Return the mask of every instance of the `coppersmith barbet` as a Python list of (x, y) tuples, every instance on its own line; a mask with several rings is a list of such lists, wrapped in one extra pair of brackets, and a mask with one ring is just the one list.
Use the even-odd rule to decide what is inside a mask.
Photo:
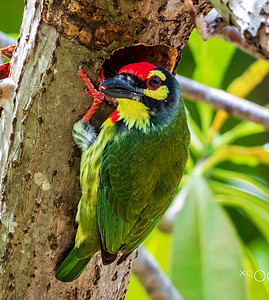
[(92, 126), (82, 121), (75, 123), (73, 130), (73, 136), (76, 142), (83, 152), (81, 160), (81, 173), (80, 178), (82, 194), (78, 207), (76, 219), (78, 226), (74, 248), (55, 273), (60, 281), (72, 281), (78, 277), (96, 252), (101, 250), (103, 263), (108, 264), (115, 260), (118, 252), (122, 253), (119, 263), (142, 243), (155, 227), (171, 202), (182, 177), (188, 154), (189, 134), (184, 106), (179, 85), (173, 75), (165, 68), (146, 62), (140, 62), (127, 65), (120, 69), (117, 75), (104, 81), (100, 86), (100, 90), (106, 95), (117, 99), (118, 107), (102, 125), (100, 133), (97, 137)]

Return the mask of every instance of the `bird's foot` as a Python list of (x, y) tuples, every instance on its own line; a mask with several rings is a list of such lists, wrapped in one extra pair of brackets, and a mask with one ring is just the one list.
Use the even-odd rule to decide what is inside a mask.
[[(82, 68), (81, 68), (78, 73), (85, 83), (88, 89), (87, 96), (95, 98), (91, 106), (81, 120), (85, 122), (86, 123), (88, 123), (96, 110), (100, 104), (101, 104), (104, 99), (104, 94), (100, 91), (96, 90), (95, 88), (88, 77), (85, 73)], [(99, 75), (102, 83), (104, 80), (103, 68), (101, 68), (100, 71)]]

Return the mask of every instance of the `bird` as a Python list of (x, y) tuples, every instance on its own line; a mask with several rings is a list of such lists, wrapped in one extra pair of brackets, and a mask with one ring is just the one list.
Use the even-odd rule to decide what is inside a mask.
[(156, 226), (172, 201), (180, 183), (188, 156), (188, 149), (190, 138), (185, 109), (179, 85), (174, 76), (164, 67), (148, 62), (138, 62), (123, 66), (115, 76), (107, 79), (99, 86), (99, 90), (105, 95), (116, 99), (118, 103), (116, 110), (112, 113), (102, 125), (100, 132), (97, 136), (93, 127), (83, 119), (75, 123), (72, 132), (75, 141), (82, 150), (80, 173), (81, 197), (78, 207), (76, 218), (78, 225), (74, 247), (67, 257), (56, 271), (56, 278), (61, 281), (68, 282), (78, 278), (93, 256), (100, 250), (104, 266), (116, 261), (118, 252), (122, 253), (116, 264), (119, 264), (143, 242)]

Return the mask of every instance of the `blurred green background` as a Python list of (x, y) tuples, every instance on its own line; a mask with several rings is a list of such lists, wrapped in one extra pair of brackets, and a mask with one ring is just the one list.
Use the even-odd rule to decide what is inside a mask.
[(10, 34), (14, 33), (18, 34), (21, 25), (23, 13), (24, 5), (24, 1), (20, 0), (4, 0), (0, 1), (0, 31), (6, 33)]
[[(192, 136), (192, 144), (190, 148), (190, 158), (182, 184), (179, 189), (176, 199), (185, 203), (182, 210), (178, 212), (171, 234), (163, 233), (157, 228), (143, 244), (152, 254), (186, 300), (244, 299), (263, 300), (269, 299), (269, 185), (269, 134), (259, 125), (237, 119), (229, 116), (217, 132), (213, 132), (214, 123), (220, 119), (215, 110), (203, 104), (198, 104), (185, 99)], [(234, 80), (246, 72), (257, 60), (216, 37), (204, 43), (194, 31), (183, 53), (183, 57), (178, 67), (178, 73), (210, 86), (226, 90)], [(21, 23), (24, 3), (18, 0), (0, 2), (0, 31), (14, 35), (18, 34)], [(268, 75), (245, 97), (249, 100), (262, 105), (267, 105), (269, 101), (268, 93), (269, 79)], [(149, 299), (145, 291), (133, 274), (126, 295), (126, 300)], [(251, 76), (250, 80), (233, 86), (239, 91), (256, 80), (255, 76)], [(240, 276), (240, 270), (247, 270), (258, 276)], [(266, 74), (266, 65), (262, 64), (262, 70)], [(268, 278), (265, 278), (259, 270), (263, 270)]]

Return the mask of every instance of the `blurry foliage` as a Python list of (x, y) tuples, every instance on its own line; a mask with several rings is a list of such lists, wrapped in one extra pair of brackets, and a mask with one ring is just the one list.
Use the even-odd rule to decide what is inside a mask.
[[(181, 189), (177, 197), (181, 197), (185, 204), (177, 217), (172, 234), (163, 234), (157, 228), (143, 244), (154, 256), (186, 300), (242, 299), (269, 300), (269, 185), (269, 154), (268, 135), (260, 125), (244, 121), (240, 121), (230, 116), (227, 120), (224, 116), (202, 103), (194, 103), (185, 99), (192, 136), (192, 144), (190, 148), (190, 156), (184, 179), (184, 197)], [(194, 31), (184, 52), (178, 71), (182, 75), (196, 80), (207, 85), (226, 90), (235, 79), (243, 74), (250, 65), (254, 63), (255, 59), (221, 40), (214, 38), (204, 43)], [(0, 31), (17, 36), (21, 22), (24, 3), (20, 0), (0, 2)], [(269, 76), (267, 76), (260, 85), (254, 88), (247, 97), (251, 101), (264, 105), (268, 103), (268, 92)], [(126, 297), (127, 300), (145, 300), (149, 298), (139, 283), (132, 274)], [(239, 91), (249, 84), (243, 81), (234, 89)], [(244, 269), (247, 276), (240, 274)], [(264, 281), (264, 272), (268, 277)]]
[(22, 0), (7, 0), (3, 1), (0, 1), (0, 31), (9, 34), (14, 37), (12, 34), (16, 34), (14, 35), (17, 36), (21, 25), (23, 13), (24, 5), (24, 1)]
[[(221, 299), (238, 300), (243, 299), (264, 300), (269, 299), (269, 281), (266, 277), (269, 272), (269, 153), (268, 134), (261, 125), (236, 119), (223, 112), (217, 112), (203, 103), (195, 103), (184, 99), (187, 108), (189, 125), (192, 135), (192, 143), (190, 147), (190, 156), (186, 169), (183, 187), (177, 196), (184, 204), (176, 219), (172, 234), (168, 235), (171, 239), (171, 247), (167, 249), (168, 254), (163, 253), (164, 241), (157, 236), (158, 229), (143, 243), (155, 257), (186, 300), (210, 300)], [(179, 74), (193, 79), (209, 86), (224, 89), (239, 97), (246, 97), (253, 102), (263, 105), (267, 104), (269, 77), (264, 75), (268, 72), (268, 64), (258, 61), (227, 43), (216, 38), (203, 42), (195, 31), (191, 36), (178, 69)], [(128, 300), (141, 299), (148, 299), (148, 296), (140, 294), (141, 286), (132, 275), (126, 298)], [(251, 97), (246, 96), (250, 92)]]

